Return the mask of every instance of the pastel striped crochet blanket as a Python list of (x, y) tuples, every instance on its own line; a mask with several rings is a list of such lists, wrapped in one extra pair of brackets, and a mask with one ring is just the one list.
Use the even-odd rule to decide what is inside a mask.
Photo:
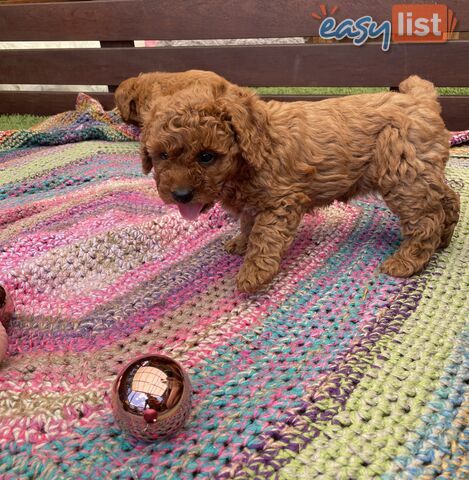
[[(74, 113), (50, 120), (32, 132), (3, 133), (4, 152), (0, 154), (0, 282), (12, 293), (17, 311), (9, 329), (8, 357), (0, 366), (0, 479), (31, 479), (334, 479), (468, 479), (467, 445), (468, 310), (469, 148), (455, 147), (447, 171), (448, 180), (461, 195), (461, 218), (449, 248), (436, 254), (423, 274), (402, 281), (378, 273), (379, 263), (396, 249), (400, 240), (398, 221), (379, 198), (365, 197), (346, 204), (336, 203), (305, 217), (297, 238), (283, 261), (281, 272), (268, 290), (255, 296), (237, 293), (234, 278), (242, 260), (224, 252), (223, 243), (238, 230), (231, 218), (218, 208), (190, 224), (159, 199), (152, 180), (141, 175), (136, 141), (138, 133), (108, 116), (98, 118), (87, 111), (88, 127)], [(149, 352), (164, 353), (181, 362), (190, 374), (194, 389), (192, 414), (186, 428), (173, 437), (148, 444), (122, 434), (112, 417), (109, 392), (117, 371), (132, 358)], [(62, 131), (73, 143), (61, 141), (55, 132)]]
[(127, 141), (138, 140), (139, 132), (137, 127), (123, 123), (116, 109), (109, 111), (105, 111), (99, 102), (86, 94), (80, 93), (77, 97), (75, 110), (61, 113), (50, 117), (45, 121), (27, 130), (16, 130), (0, 131), (0, 152), (20, 148), (35, 146), (47, 146), (60, 145), (88, 140)]

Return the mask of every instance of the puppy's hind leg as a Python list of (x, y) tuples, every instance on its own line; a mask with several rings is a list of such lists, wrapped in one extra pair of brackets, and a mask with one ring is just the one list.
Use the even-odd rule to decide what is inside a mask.
[(398, 251), (382, 263), (381, 268), (382, 272), (392, 276), (401, 277), (408, 277), (423, 270), (429, 260), (440, 244), (443, 229), (444, 213), (441, 203), (433, 203), (429, 202), (420, 209), (415, 209), (412, 204), (413, 200), (407, 197), (403, 200), (396, 197), (387, 196), (385, 199), (390, 208), (400, 217), (401, 227), (404, 239)]
[(445, 212), (443, 207), (444, 185), (443, 175), (438, 173), (438, 165), (442, 164), (441, 159), (435, 159), (434, 163), (429, 156), (437, 154), (437, 150), (433, 153), (426, 151), (424, 159), (418, 158), (415, 146), (402, 137), (398, 129), (393, 127), (386, 127), (378, 139), (377, 152), (380, 169), (378, 183), (384, 199), (391, 210), (400, 218), (401, 228), (404, 239), (398, 251), (380, 265), (383, 272), (396, 277), (408, 277), (422, 270), (440, 244), (444, 230)]

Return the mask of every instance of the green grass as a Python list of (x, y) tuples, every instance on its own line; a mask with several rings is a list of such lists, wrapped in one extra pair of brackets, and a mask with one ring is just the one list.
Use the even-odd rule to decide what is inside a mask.
[(34, 125), (47, 118), (48, 117), (43, 116), (31, 115), (21, 115), (17, 114), (15, 115), (0, 115), (0, 131), (4, 130), (17, 129), (25, 129), (29, 128)]
[(254, 89), (260, 94), (266, 95), (281, 94), (286, 95), (290, 94), (303, 95), (345, 95), (361, 93), (372, 93), (388, 90), (384, 87), (371, 87), (367, 88), (363, 87), (259, 87)]
[[(279, 94), (288, 95), (286, 94), (309, 95), (345, 95), (363, 93), (373, 93), (389, 90), (384, 87), (259, 87), (254, 89), (259, 93), (266, 95)], [(469, 87), (442, 87), (438, 88), (440, 95), (469, 95)]]
[[(254, 89), (259, 93), (266, 95), (282, 94), (285, 95), (291, 94), (304, 95), (345, 95), (361, 93), (372, 93), (388, 90), (384, 87), (259, 87)], [(38, 123), (46, 118), (45, 116), (25, 115), (0, 115), (0, 131), (14, 129), (26, 129)], [(440, 95), (469, 95), (469, 87), (442, 87), (438, 88)]]
[(469, 95), (469, 87), (439, 87), (438, 90), (441, 96), (442, 95)]

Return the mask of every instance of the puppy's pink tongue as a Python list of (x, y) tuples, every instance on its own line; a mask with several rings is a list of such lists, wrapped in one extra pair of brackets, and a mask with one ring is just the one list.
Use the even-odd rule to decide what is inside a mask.
[(201, 203), (191, 203), (187, 204), (178, 204), (178, 207), (181, 215), (184, 219), (189, 220), (195, 220), (199, 215), (204, 205)]

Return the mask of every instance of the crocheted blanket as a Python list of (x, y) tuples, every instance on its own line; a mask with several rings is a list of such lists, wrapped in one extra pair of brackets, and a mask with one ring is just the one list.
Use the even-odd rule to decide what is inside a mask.
[(52, 116), (38, 125), (26, 130), (16, 130), (0, 131), (0, 152), (12, 149), (33, 146), (50, 146), (90, 140), (125, 141), (138, 140), (139, 132), (137, 127), (123, 123), (117, 110), (105, 111), (99, 102), (86, 94), (80, 93), (77, 97), (75, 110), (65, 112)]
[[(99, 135), (108, 140), (136, 139), (136, 133), (108, 116), (82, 123), (74, 115), (69, 125), (53, 119), (31, 132), (4, 134), (3, 143), (24, 148), (0, 152), (0, 281), (13, 295), (17, 313), (10, 326), (8, 357), (0, 367), (0, 479), (175, 479), (210, 478), (353, 479), (468, 478), (467, 322), (469, 198), (468, 147), (455, 147), (447, 172), (448, 179), (461, 196), (461, 218), (449, 248), (436, 254), (423, 274), (403, 280), (379, 274), (377, 265), (397, 248), (400, 240), (398, 220), (377, 197), (365, 197), (347, 204), (335, 203), (306, 217), (274, 283), (263, 293), (249, 295), (237, 293), (234, 280), (242, 259), (225, 253), (222, 244), (238, 230), (234, 222), (219, 208), (189, 224), (159, 199), (152, 180), (141, 175), (137, 143), (96, 140), (66, 144)], [(189, 372), (194, 388), (192, 415), (185, 429), (171, 438), (147, 444), (123, 434), (112, 418), (109, 393), (115, 376), (125, 362), (148, 352), (164, 353), (180, 361)], [(56, 146), (39, 147), (48, 141)], [(67, 132), (64, 140), (56, 131)]]

